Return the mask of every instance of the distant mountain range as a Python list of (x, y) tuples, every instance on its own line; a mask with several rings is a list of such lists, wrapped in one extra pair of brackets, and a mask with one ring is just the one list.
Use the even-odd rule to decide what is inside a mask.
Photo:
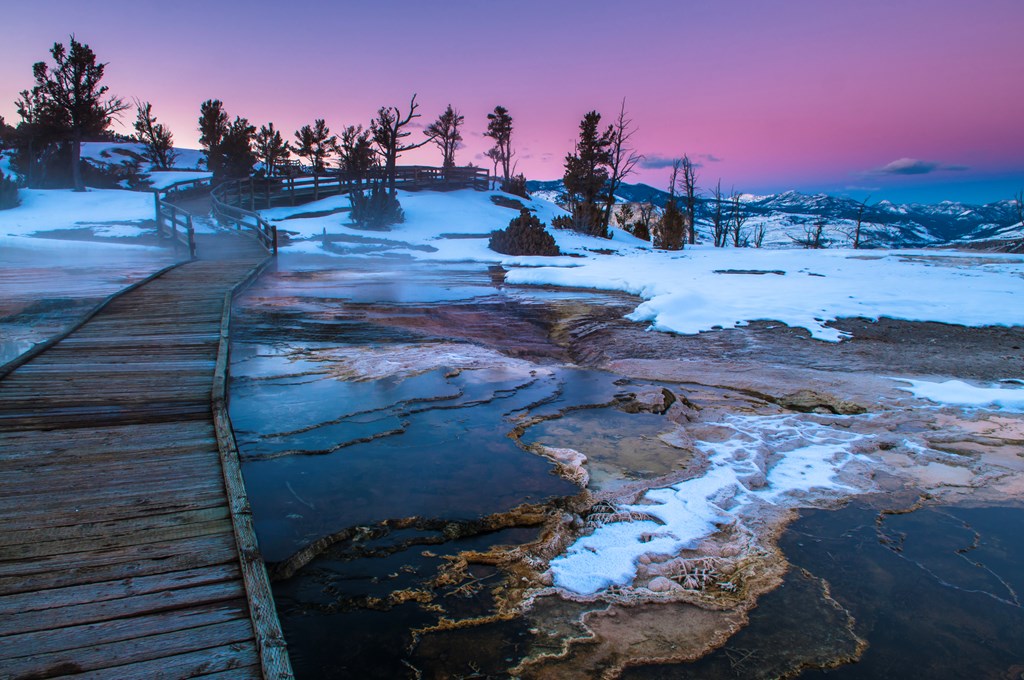
[[(885, 201), (870, 204), (865, 211), (862, 228), (869, 244), (890, 247), (913, 247), (1023, 238), (1024, 230), (1018, 219), (1014, 201), (1005, 200), (984, 205), (973, 205), (947, 201), (935, 205), (915, 204), (900, 205)], [(741, 200), (748, 219), (745, 228), (752, 229), (760, 223), (766, 226), (766, 245), (789, 245), (806, 236), (808, 229), (823, 218), (827, 224), (825, 232), (831, 243), (841, 245), (848, 242), (861, 204), (854, 200), (821, 194), (810, 195), (788, 190), (783, 193), (764, 196), (742, 195)], [(623, 184), (616, 195), (621, 202), (649, 202), (663, 208), (669, 197), (668, 193), (645, 184)], [(565, 191), (561, 180), (527, 182), (527, 190), (539, 197), (554, 200)], [(702, 195), (697, 206), (698, 235), (710, 240), (711, 199)]]

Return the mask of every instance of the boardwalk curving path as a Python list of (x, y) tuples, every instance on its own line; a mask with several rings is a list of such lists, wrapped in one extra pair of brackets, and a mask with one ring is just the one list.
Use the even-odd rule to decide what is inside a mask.
[[(248, 519), (244, 494), (232, 489), (232, 469), (224, 461), (225, 440), (234, 447), (229, 425), (214, 417), (223, 394), (226, 336), (224, 308), (234, 287), (253, 274), (268, 256), (256, 241), (240, 234), (199, 236), (199, 259), (172, 269), (117, 298), (77, 330), (0, 381), (0, 677), (41, 678), (83, 673), (85, 677), (288, 677), (290, 673), (280, 639), (266, 640), (268, 618), (277, 626), (271, 601), (254, 599), (249, 577), (263, 568), (253, 539), (236, 528)], [(278, 659), (278, 667), (267, 669), (267, 658)], [(213, 376), (219, 370), (220, 398)]]

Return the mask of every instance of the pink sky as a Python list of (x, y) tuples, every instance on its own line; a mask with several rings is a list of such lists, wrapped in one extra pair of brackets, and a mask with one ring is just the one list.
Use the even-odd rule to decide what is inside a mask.
[[(221, 98), (229, 111), (258, 125), (270, 121), (288, 133), (320, 116), (334, 129), (368, 121), (381, 104), (405, 105), (416, 91), (427, 123), (450, 102), (466, 115), (466, 145), (457, 160), (481, 164), (486, 113), (499, 103), (512, 111), (520, 170), (532, 179), (558, 178), (583, 113), (595, 108), (611, 119), (623, 98), (639, 129), (634, 141), (651, 166), (632, 179), (663, 186), (668, 174), (658, 161), (687, 153), (702, 163), (699, 181), (757, 193), (793, 189), (913, 200), (997, 200), (1024, 186), (1024, 60), (1021, 56), (1024, 3), (1019, 0), (804, 1), (728, 0), (719, 3), (620, 1), (494, 3), (466, 0), (434, 4), (412, 1), (321, 3), (298, 0), (289, 3), (141, 2), (82, 3), (42, 0), (5, 9), (7, 30), (0, 48), (0, 114), (16, 123), (13, 101), (20, 90), (31, 86), (31, 63), (46, 58), (49, 46), (73, 33), (109, 64), (106, 81), (117, 95), (151, 101), (159, 118), (170, 125), (180, 146), (196, 146), (198, 106), (204, 98)], [(402, 159), (407, 162), (439, 163), (439, 152), (427, 149)]]

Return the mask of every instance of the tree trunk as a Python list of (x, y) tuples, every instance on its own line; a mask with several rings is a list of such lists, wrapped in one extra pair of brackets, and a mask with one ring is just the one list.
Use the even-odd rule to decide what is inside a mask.
[(85, 191), (84, 181), (82, 177), (80, 164), (81, 160), (81, 139), (82, 135), (80, 129), (75, 129), (73, 133), (71, 166), (74, 191), (81, 192)]

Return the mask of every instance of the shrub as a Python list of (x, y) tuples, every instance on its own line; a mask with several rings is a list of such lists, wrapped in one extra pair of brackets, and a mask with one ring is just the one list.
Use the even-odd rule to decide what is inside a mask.
[(352, 221), (365, 228), (374, 229), (383, 229), (391, 225), (400, 223), (404, 221), (404, 213), (396, 196), (387, 191), (382, 182), (374, 182), (368, 194), (357, 190), (349, 195), (352, 207), (351, 216)]
[(551, 227), (558, 229), (572, 229), (574, 225), (571, 216), (567, 215), (561, 215), (553, 218), (551, 222)]
[(497, 252), (515, 256), (524, 255), (557, 256), (561, 254), (553, 238), (545, 229), (544, 225), (538, 218), (524, 209), (518, 217), (511, 220), (507, 228), (492, 232), (488, 247)]
[(522, 174), (511, 176), (508, 180), (502, 181), (501, 190), (507, 193), (530, 199), (526, 189), (526, 177)]
[(5, 209), (13, 208), (19, 205), (20, 201), (18, 197), (18, 190), (17, 183), (13, 180), (4, 176), (3, 172), (0, 170), (0, 210)]
[(654, 230), (654, 246), (659, 249), (678, 250), (683, 248), (685, 231), (685, 222), (684, 215), (672, 197), (666, 205), (660, 224)]

